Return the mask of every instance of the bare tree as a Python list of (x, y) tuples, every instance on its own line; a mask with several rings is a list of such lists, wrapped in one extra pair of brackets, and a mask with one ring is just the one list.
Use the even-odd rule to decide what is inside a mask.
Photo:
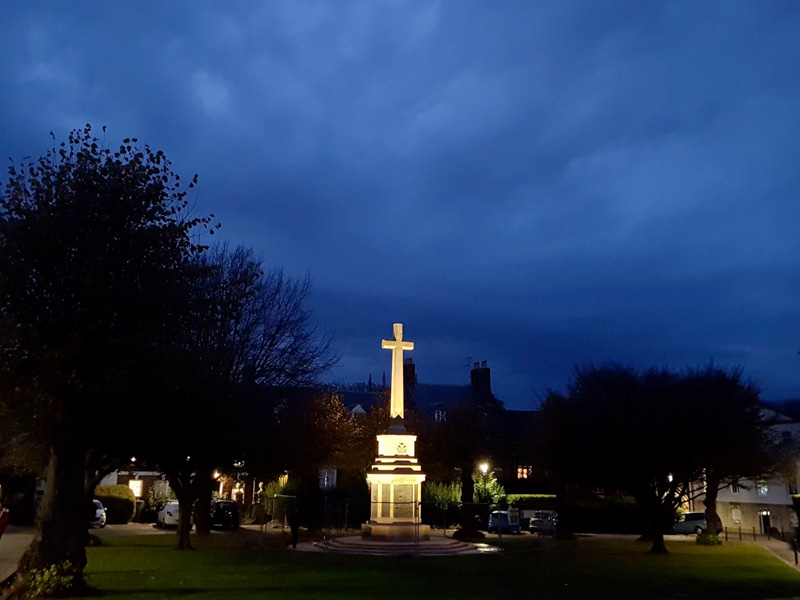
[[(197, 266), (204, 275), (197, 283), (189, 313), (184, 320), (185, 335), (179, 357), (170, 362), (174, 393), (171, 400), (172, 409), (164, 423), (178, 433), (171, 452), (165, 453), (163, 446), (152, 449), (155, 458), (166, 472), (178, 498), (182, 515), (188, 515), (196, 498), (196, 521), (199, 534), (209, 532), (208, 511), (211, 494), (211, 474), (216, 464), (233, 462), (247, 453), (248, 438), (236, 436), (229, 425), (250, 417), (245, 411), (252, 396), (248, 387), (255, 385), (300, 385), (313, 383), (338, 360), (330, 352), (330, 339), (321, 335), (310, 323), (311, 314), (305, 305), (311, 287), (310, 278), (289, 280), (281, 270), (263, 271), (261, 260), (255, 258), (252, 249), (221, 244), (199, 257)], [(190, 548), (187, 516), (186, 527), (178, 526), (179, 548)], [(207, 441), (225, 431), (228, 443), (214, 446)]]

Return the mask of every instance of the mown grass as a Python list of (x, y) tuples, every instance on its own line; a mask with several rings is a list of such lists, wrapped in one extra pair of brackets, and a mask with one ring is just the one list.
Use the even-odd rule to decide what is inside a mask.
[(234, 535), (221, 534), (193, 541), (199, 549), (189, 552), (176, 552), (172, 535), (108, 539), (105, 546), (89, 549), (88, 582), (97, 595), (123, 599), (187, 598), (196, 599), (293, 599), (308, 598), (339, 599), (380, 598), (390, 600), (521, 598), (564, 599), (618, 598), (677, 599), (749, 599), (800, 596), (800, 575), (758, 547), (750, 544), (727, 544), (720, 547), (702, 547), (687, 543), (672, 544), (669, 556), (649, 555), (648, 544), (624, 540), (584, 540), (543, 543), (534, 537), (504, 538), (506, 552), (501, 556), (484, 556), (441, 558), (394, 558), (306, 553), (286, 551), (281, 536), (264, 536), (252, 531)]

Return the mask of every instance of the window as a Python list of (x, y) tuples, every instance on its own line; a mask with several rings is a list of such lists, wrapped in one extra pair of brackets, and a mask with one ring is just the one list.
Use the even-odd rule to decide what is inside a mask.
[(332, 490), (337, 488), (337, 469), (333, 468), (324, 468), (319, 470), (319, 481), (321, 490)]
[(736, 524), (741, 524), (742, 520), (742, 516), (741, 509), (737, 508), (732, 508), (731, 511), (731, 521)]
[(732, 495), (733, 494), (738, 494), (740, 493), (740, 489), (738, 481), (733, 481), (730, 487)]
[(798, 489), (797, 480), (793, 478), (787, 481), (787, 490), (790, 495), (795, 495), (798, 493)]
[(143, 493), (143, 480), (129, 480), (128, 484), (129, 488), (133, 491), (134, 495), (137, 499), (141, 498)]
[(434, 411), (434, 418), (435, 422), (446, 422), (447, 418), (447, 416), (446, 411), (438, 409)]
[(532, 466), (528, 465), (521, 465), (517, 467), (517, 479), (526, 479), (532, 475)]
[(768, 486), (766, 481), (762, 480), (758, 480), (756, 485), (757, 489), (757, 493), (760, 495), (767, 495), (768, 493)]

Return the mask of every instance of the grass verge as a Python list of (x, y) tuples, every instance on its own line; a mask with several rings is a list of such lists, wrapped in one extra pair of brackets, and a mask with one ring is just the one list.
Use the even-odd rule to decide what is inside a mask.
[(380, 598), (390, 600), (521, 598), (565, 599), (580, 598), (726, 600), (791, 597), (800, 595), (800, 575), (755, 545), (736, 543), (711, 548), (687, 543), (673, 544), (668, 555), (649, 555), (649, 544), (623, 540), (580, 539), (576, 541), (543, 542), (534, 536), (504, 537), (505, 554), (499, 556), (404, 558), (332, 555), (286, 551), (282, 536), (240, 531), (234, 534), (216, 534), (207, 539), (195, 538), (196, 551), (180, 552), (173, 549), (174, 535), (108, 539), (105, 546), (89, 549), (88, 582), (99, 596), (140, 600), (160, 598), (225, 599), (337, 599)]

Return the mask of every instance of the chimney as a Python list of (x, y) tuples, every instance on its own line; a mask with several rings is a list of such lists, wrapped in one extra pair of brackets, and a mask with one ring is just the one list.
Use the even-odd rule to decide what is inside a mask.
[(407, 390), (415, 388), (417, 384), (417, 378), (415, 368), (412, 357), (407, 357), (403, 359), (403, 367), (404, 389)]
[(487, 399), (492, 397), (490, 371), (486, 361), (472, 363), (473, 367), (471, 371), (471, 382), (472, 394), (475, 399)]

